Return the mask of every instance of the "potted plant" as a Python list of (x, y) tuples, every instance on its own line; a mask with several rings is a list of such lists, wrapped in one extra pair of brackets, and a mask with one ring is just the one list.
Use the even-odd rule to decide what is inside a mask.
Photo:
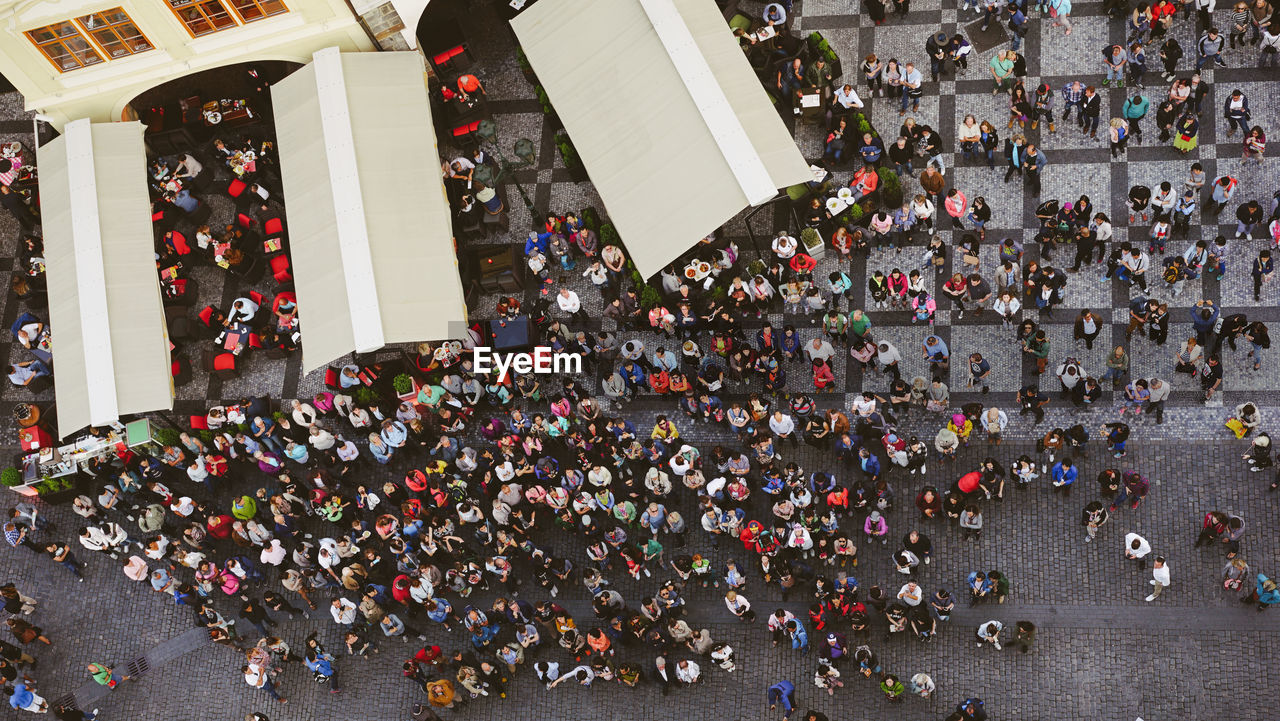
[(62, 503), (70, 500), (76, 495), (76, 491), (73, 476), (66, 476), (58, 478), (46, 478), (35, 486), (36, 494), (50, 504)]
[(416, 399), (420, 386), (416, 380), (410, 375), (406, 373), (401, 373), (394, 377), (393, 382), (393, 386), (399, 400), (404, 401), (412, 401)]
[(896, 172), (885, 167), (876, 170), (879, 181), (879, 188), (883, 205), (892, 210), (900, 207), (903, 201), (903, 192), (900, 180)]
[(366, 406), (378, 403), (379, 399), (378, 394), (370, 388), (364, 387), (358, 387), (353, 394), (353, 398), (360, 406)]
[(615, 228), (611, 223), (605, 223), (600, 227), (599, 234), (601, 247), (605, 247), (612, 245), (621, 247), (621, 242), (620, 237)]
[(800, 238), (806, 253), (816, 260), (822, 260), (825, 256), (825, 245), (819, 232), (813, 228), (805, 228), (801, 231)]
[(601, 231), (601, 222), (597, 210), (592, 206), (587, 206), (581, 210), (580, 217), (585, 227), (597, 233)]
[(12, 488), (23, 485), (21, 473), (16, 467), (6, 467), (0, 473), (0, 485)]

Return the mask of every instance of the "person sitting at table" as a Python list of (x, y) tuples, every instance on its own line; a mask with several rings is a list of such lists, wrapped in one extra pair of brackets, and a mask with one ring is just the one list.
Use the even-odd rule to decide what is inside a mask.
[(846, 83), (840, 88), (835, 90), (834, 95), (829, 102), (827, 113), (827, 129), (831, 130), (834, 126), (835, 120), (856, 110), (862, 109), (865, 105), (858, 95), (853, 85)]
[(502, 200), (497, 194), (495, 189), (489, 187), (477, 181), (473, 184), (476, 190), (475, 195), (476, 200), (479, 201), (484, 208), (486, 213), (490, 215), (497, 215), (504, 211)]
[(190, 193), (187, 188), (183, 188), (175, 192), (166, 192), (164, 199), (182, 210), (187, 214), (191, 214), (197, 211), (200, 206), (200, 201)]
[(24, 231), (29, 232), (33, 230), (34, 226), (40, 223), (39, 219), (33, 212), (22, 195), (16, 192), (9, 185), (0, 185), (0, 203), (18, 220)]
[(28, 316), (28, 321), (20, 327), (16, 335), (16, 340), (25, 348), (29, 350), (40, 345), (46, 326), (41, 322), (32, 316)]
[(797, 104), (802, 91), (807, 85), (805, 78), (805, 71), (801, 60), (797, 57), (790, 62), (781, 64), (778, 70), (775, 86), (779, 94), (780, 99), (790, 101), (793, 107)]
[(853, 192), (853, 200), (856, 201), (875, 192), (878, 186), (879, 179), (873, 167), (869, 165), (865, 165), (856, 172), (850, 182), (850, 187)]
[(206, 416), (206, 423), (211, 431), (219, 429), (227, 423), (226, 407), (222, 406), (213, 406), (208, 412)]
[(213, 141), (213, 152), (216, 157), (229, 165), (233, 154), (232, 150), (226, 146), (225, 142), (220, 138), (218, 138)]
[(227, 322), (234, 322), (251, 323), (260, 306), (252, 300), (246, 297), (241, 297), (234, 301), (232, 307), (228, 313)]
[(342, 389), (347, 389), (361, 386), (362, 382), (358, 375), (360, 368), (353, 364), (349, 364), (342, 367), (339, 377), (339, 384)]
[(203, 251), (207, 251), (213, 246), (214, 238), (210, 225), (206, 224), (198, 227), (195, 233), (195, 239), (198, 247)]
[(765, 6), (762, 16), (763, 20), (770, 26), (774, 26), (781, 31), (783, 26), (787, 21), (787, 11), (780, 2), (771, 2)]
[(296, 322), (297, 314), (296, 295), (291, 292), (282, 292), (276, 296), (273, 302), (273, 312), (276, 316), (277, 320), (277, 324), (279, 328), (291, 328)]
[(40, 360), (33, 360), (15, 364), (10, 364), (8, 372), (8, 379), (14, 386), (26, 386), (39, 377), (52, 375), (52, 371)]
[(182, 158), (178, 163), (173, 173), (173, 177), (180, 179), (187, 178), (194, 180), (200, 175), (203, 170), (203, 165), (189, 153), (184, 153)]

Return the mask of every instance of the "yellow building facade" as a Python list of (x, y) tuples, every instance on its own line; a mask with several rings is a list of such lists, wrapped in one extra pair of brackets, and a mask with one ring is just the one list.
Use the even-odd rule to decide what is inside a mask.
[(121, 120), (130, 101), (147, 90), (168, 81), (205, 70), (245, 62), (279, 60), (305, 64), (318, 49), (335, 46), (346, 52), (377, 50), (371, 36), (345, 0), (20, 0), (16, 2), (0, 1), (0, 72), (24, 95), (26, 108), (46, 115), (57, 128), (78, 117), (100, 122)]

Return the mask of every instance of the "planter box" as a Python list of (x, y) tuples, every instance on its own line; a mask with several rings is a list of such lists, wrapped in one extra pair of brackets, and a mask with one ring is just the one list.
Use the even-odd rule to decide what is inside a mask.
[(417, 380), (411, 376), (411, 391), (404, 394), (397, 394), (398, 400), (411, 402), (415, 401), (418, 393), (422, 386)]
[(806, 253), (816, 260), (822, 260), (825, 256), (825, 242), (820, 240), (816, 246), (810, 246), (802, 241), (802, 245)]
[(7, 486), (8, 489), (20, 495), (30, 497), (37, 497), (38, 495), (35, 486), (42, 481), (37, 480), (30, 483), (14, 486)]

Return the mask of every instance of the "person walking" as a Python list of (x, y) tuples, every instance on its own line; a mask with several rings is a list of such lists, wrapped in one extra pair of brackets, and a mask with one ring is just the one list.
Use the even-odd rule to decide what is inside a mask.
[(1156, 556), (1153, 563), (1153, 578), (1149, 582), (1154, 588), (1151, 594), (1144, 599), (1148, 602), (1154, 601), (1161, 594), (1162, 590), (1170, 585), (1170, 572), (1166, 560), (1163, 556)]

